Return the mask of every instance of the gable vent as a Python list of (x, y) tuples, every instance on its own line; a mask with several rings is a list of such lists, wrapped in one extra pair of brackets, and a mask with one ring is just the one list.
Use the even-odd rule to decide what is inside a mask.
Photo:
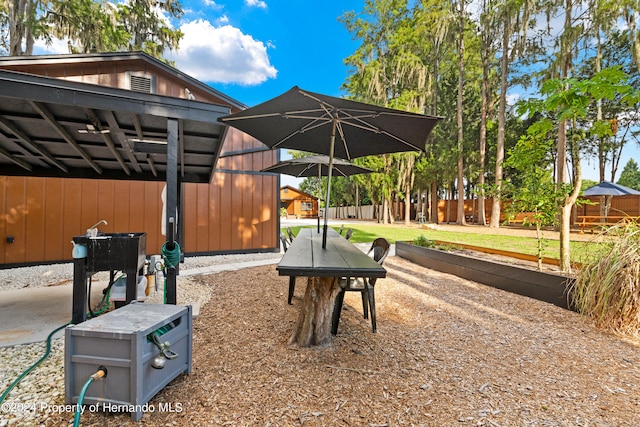
[(153, 79), (152, 77), (136, 74), (129, 74), (129, 86), (130, 90), (145, 93), (154, 93), (153, 83)]

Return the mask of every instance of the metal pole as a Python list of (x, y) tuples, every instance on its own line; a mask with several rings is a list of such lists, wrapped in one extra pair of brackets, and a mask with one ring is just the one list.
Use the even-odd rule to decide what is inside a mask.
[[(321, 191), (321, 165), (322, 164), (318, 163), (318, 187), (317, 191), (318, 197), (318, 211), (320, 207)], [(317, 226), (317, 230), (319, 234), (320, 232), (320, 218), (318, 214)]]
[(328, 178), (327, 195), (325, 201), (325, 214), (323, 232), (323, 239), (322, 248), (326, 249), (327, 232), (328, 224), (328, 210), (329, 206), (331, 185), (333, 160), (334, 154), (335, 137), (337, 122), (336, 118), (332, 122), (332, 133), (330, 143), (330, 150), (329, 163)]
[[(166, 224), (167, 227), (166, 234), (168, 240), (167, 249), (172, 250), (175, 248), (174, 242), (176, 231), (177, 220), (176, 216), (178, 200), (178, 167), (178, 122), (174, 119), (168, 119), (167, 128), (167, 169), (166, 173), (167, 193), (166, 213), (167, 217)], [(177, 273), (176, 268), (168, 268), (167, 271), (165, 295), (167, 304), (175, 305), (177, 302)]]

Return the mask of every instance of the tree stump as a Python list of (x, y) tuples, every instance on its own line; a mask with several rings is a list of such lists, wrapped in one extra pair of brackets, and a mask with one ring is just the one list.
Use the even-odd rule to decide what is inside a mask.
[(304, 297), (303, 303), (297, 323), (289, 340), (289, 345), (296, 345), (300, 347), (308, 347), (325, 344), (331, 341), (331, 336), (332, 317), (335, 298), (340, 289), (337, 283), (337, 277), (309, 277)]

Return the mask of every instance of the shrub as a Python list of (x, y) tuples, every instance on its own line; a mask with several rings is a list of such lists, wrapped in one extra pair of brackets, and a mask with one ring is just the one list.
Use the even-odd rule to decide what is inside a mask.
[(413, 239), (413, 244), (417, 246), (425, 247), (430, 248), (434, 248), (436, 245), (434, 241), (427, 239), (425, 235), (421, 235)]

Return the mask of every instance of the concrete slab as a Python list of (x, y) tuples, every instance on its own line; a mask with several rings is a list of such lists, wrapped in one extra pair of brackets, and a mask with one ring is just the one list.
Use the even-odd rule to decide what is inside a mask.
[[(8, 290), (0, 292), (0, 347), (5, 347), (36, 342), (43, 342), (52, 331), (61, 326), (70, 322), (72, 313), (73, 283), (39, 288), (26, 288), (14, 290)], [(278, 263), (279, 258), (224, 264), (188, 270), (181, 270), (180, 275), (185, 276), (200, 274), (205, 274)], [(102, 291), (107, 285), (107, 281), (97, 281), (92, 284), (92, 291), (91, 302), (94, 307), (102, 298)], [(199, 304), (192, 304), (193, 316), (198, 317), (200, 309)], [(60, 330), (52, 338), (58, 338), (64, 336), (64, 330)]]
[[(63, 324), (67, 324), (71, 321), (72, 309), (72, 284), (61, 285), (31, 289), (27, 288), (0, 292), (0, 313), (2, 313), (2, 322), (0, 322), (0, 347), (44, 341), (51, 332)], [(93, 306), (103, 298), (102, 290), (107, 284), (93, 283), (91, 301)], [(55, 339), (64, 335), (64, 330), (60, 330), (54, 335)]]

